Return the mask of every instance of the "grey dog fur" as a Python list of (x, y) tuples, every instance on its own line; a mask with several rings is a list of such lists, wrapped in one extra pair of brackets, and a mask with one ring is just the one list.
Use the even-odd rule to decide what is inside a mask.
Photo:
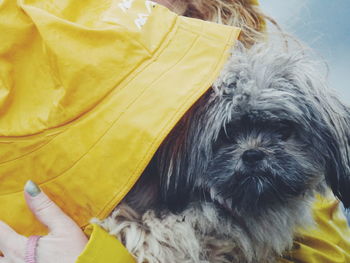
[[(327, 87), (324, 75), (306, 49), (295, 51), (282, 51), (262, 43), (247, 50), (239, 45), (234, 48), (231, 56), (214, 85), (186, 114), (163, 143), (136, 185), (124, 200), (107, 219), (101, 221), (95, 220), (111, 234), (117, 237), (134, 256), (139, 263), (200, 263), (221, 263), (236, 262), (243, 263), (272, 262), (292, 247), (296, 227), (313, 227), (311, 207), (316, 193), (325, 194), (328, 185), (343, 202), (345, 206), (349, 206), (349, 170), (350, 111)], [(265, 158), (253, 167), (243, 164), (242, 155), (251, 148), (263, 152)], [(286, 123), (290, 126), (280, 128), (280, 123)]]

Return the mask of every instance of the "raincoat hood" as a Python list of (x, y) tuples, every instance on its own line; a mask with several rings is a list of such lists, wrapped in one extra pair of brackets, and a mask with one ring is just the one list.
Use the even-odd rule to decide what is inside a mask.
[(26, 180), (33, 180), (70, 216), (83, 228), (92, 217), (105, 218), (122, 199), (132, 187), (165, 137), (189, 108), (210, 86), (217, 76), (239, 34), (239, 29), (178, 16), (167, 9), (148, 0), (92, 0), (88, 1), (60, 0), (2, 0), (0, 4), (0, 209), (0, 218), (20, 233), (25, 235), (46, 233), (46, 228), (37, 221), (26, 207), (22, 190)]

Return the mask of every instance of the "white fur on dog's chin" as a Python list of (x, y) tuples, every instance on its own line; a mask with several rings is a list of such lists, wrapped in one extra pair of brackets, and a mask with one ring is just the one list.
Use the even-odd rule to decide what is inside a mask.
[(245, 223), (252, 232), (248, 235), (240, 225), (222, 219), (212, 203), (203, 203), (199, 205), (192, 205), (180, 214), (166, 212), (159, 216), (152, 210), (147, 211), (142, 216), (126, 204), (122, 203), (115, 209), (111, 216), (102, 221), (94, 219), (92, 223), (97, 223), (112, 235), (119, 239), (134, 257), (138, 263), (239, 263), (271, 263), (287, 249), (291, 249), (295, 228), (299, 226), (309, 226), (313, 223), (310, 206), (312, 198), (306, 198), (310, 200), (301, 201), (303, 205), (299, 203), (279, 211), (270, 211), (259, 218), (247, 218)]

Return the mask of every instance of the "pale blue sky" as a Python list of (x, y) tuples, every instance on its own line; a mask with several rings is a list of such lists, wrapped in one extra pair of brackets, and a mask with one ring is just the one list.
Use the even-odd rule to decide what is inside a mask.
[(299, 38), (315, 49), (328, 63), (330, 72), (330, 84), (332, 88), (336, 89), (338, 93), (347, 104), (350, 104), (350, 0), (260, 0), (260, 4), (265, 13), (277, 20), (282, 26), (286, 30)]

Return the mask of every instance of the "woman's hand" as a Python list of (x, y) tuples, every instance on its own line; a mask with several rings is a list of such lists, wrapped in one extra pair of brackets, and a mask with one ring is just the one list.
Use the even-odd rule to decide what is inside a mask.
[[(74, 263), (83, 250), (87, 242), (87, 238), (77, 224), (70, 218), (54, 203), (32, 182), (28, 181), (25, 187), (25, 198), (29, 207), (38, 219), (49, 228), (50, 233), (40, 238), (36, 250), (37, 259), (35, 263)], [(17, 233), (10, 227), (6, 224), (0, 221), (0, 250), (4, 256), (0, 258), (0, 263), (25, 263), (25, 256), (26, 246), (28, 238)]]

